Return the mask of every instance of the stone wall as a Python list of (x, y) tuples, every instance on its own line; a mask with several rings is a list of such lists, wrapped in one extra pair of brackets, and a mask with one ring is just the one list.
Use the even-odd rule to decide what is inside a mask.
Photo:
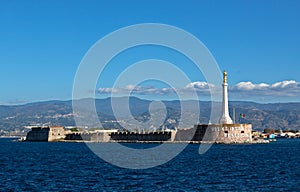
[(102, 131), (92, 132), (94, 133), (88, 132), (81, 132), (67, 133), (65, 139), (66, 140), (81, 140), (91, 142), (108, 142), (112, 139), (111, 138), (110, 134), (116, 132), (116, 130), (100, 130)]
[(76, 132), (72, 133), (67, 133), (65, 137), (65, 140), (71, 140), (69, 141), (74, 140), (82, 140), (81, 133), (79, 132)]
[(49, 126), (49, 133), (48, 140), (49, 142), (54, 141), (63, 140), (65, 137), (65, 132), (64, 127), (60, 126)]
[(200, 125), (196, 125), (192, 128), (182, 129), (178, 129), (175, 137), (175, 141), (205, 141), (209, 142), (226, 143), (244, 143), (251, 142), (252, 140), (252, 125), (250, 124), (222, 124), (224, 125), (218, 124), (198, 124)]
[(252, 125), (250, 124), (223, 124), (225, 125), (216, 126), (212, 126), (212, 132), (216, 133), (217, 134), (217, 138), (216, 142), (227, 143), (243, 143), (252, 142)]
[(26, 137), (26, 141), (46, 141), (44, 142), (48, 141), (49, 131), (49, 127), (35, 127), (33, 128), (32, 128), (30, 132), (28, 132)]
[(162, 131), (160, 132), (146, 132), (142, 133), (136, 132), (119, 132), (111, 133), (111, 140), (117, 141), (136, 142), (144, 141), (147, 142), (156, 141), (154, 142), (161, 141), (171, 141), (172, 138), (174, 138), (174, 132), (172, 131)]
[(46, 141), (44, 142), (50, 141), (54, 141), (63, 140), (65, 137), (65, 131), (63, 127), (61, 126), (48, 126), (42, 127), (42, 126), (40, 127), (33, 127), (30, 132), (28, 132), (26, 137), (26, 141)]
[(105, 130), (91, 133), (85, 132), (65, 133), (64, 127), (58, 126), (36, 127), (31, 130), (27, 135), (26, 141), (48, 141), (71, 140), (82, 140), (92, 142), (108, 142), (112, 141), (125, 142), (158, 142), (162, 141), (179, 142), (185, 142), (194, 141), (198, 142), (203, 141), (221, 143), (248, 143), (252, 142), (252, 124), (222, 124), (224, 125), (216, 124), (200, 124), (193, 127), (194, 128), (180, 129), (176, 131), (145, 132), (120, 132), (116, 130)]
[[(178, 129), (175, 137), (174, 141), (182, 141), (186, 142), (189, 141), (203, 141), (204, 139), (205, 134), (206, 134), (206, 138), (205, 136), (206, 139), (208, 134), (210, 136), (212, 135), (208, 133), (208, 126), (206, 125), (196, 125), (192, 128), (190, 128)], [(208, 139), (205, 140), (213, 141), (213, 139), (209, 137)]]

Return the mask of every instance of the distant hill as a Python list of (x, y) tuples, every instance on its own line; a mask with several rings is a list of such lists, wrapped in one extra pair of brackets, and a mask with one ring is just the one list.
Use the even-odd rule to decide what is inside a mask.
[[(75, 125), (72, 110), (72, 101), (47, 101), (43, 102), (30, 103), (24, 105), (8, 106), (0, 105), (0, 130), (5, 131), (9, 131), (17, 129), (22, 130), (26, 125), (39, 124), (59, 125), (70, 126)], [(243, 123), (251, 123), (254, 130), (262, 130), (266, 128), (283, 129), (283, 130), (288, 129), (300, 130), (300, 103), (282, 103), (262, 104), (251, 102), (234, 101), (236, 102), (229, 102), (231, 118), (233, 114), (233, 108), (235, 108), (235, 115), (236, 122)], [(115, 121), (110, 98), (106, 99), (99, 99), (95, 100), (98, 116), (104, 128), (123, 128)], [(152, 101), (139, 99), (140, 98), (130, 97), (130, 110), (134, 117), (139, 121), (146, 121), (150, 118), (148, 109), (151, 102)], [(163, 101), (166, 106), (167, 114), (164, 124), (165, 127), (172, 128), (177, 124), (180, 117), (180, 101)], [(211, 103), (207, 101), (200, 101), (200, 113), (199, 122), (204, 123), (208, 123), (210, 114)], [(197, 101), (186, 101), (184, 102), (190, 106), (189, 116), (195, 115), (193, 107), (197, 104)], [(245, 118), (240, 118), (240, 113), (245, 114)], [(117, 100), (121, 100), (125, 98), (117, 98)]]

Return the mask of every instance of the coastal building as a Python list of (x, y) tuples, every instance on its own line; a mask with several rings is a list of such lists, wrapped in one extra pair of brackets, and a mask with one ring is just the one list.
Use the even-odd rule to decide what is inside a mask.
[(32, 130), (28, 132), (26, 137), (26, 141), (43, 141), (47, 142), (63, 140), (65, 137), (65, 131), (63, 127), (61, 126), (38, 126), (30, 128)]
[(227, 73), (225, 70), (223, 73), (223, 81), (222, 85), (223, 89), (222, 98), (222, 113), (220, 117), (220, 121), (219, 124), (196, 124), (193, 128), (185, 129), (178, 129), (176, 134), (175, 141), (209, 142), (222, 143), (248, 143), (252, 142), (252, 124), (234, 124), (229, 114), (228, 103), (228, 92)]
[(220, 125), (210, 125), (211, 129), (212, 132), (219, 135), (216, 135), (216, 142), (229, 143), (235, 143), (252, 142), (252, 125), (250, 124), (234, 124), (229, 114), (228, 105), (228, 93), (227, 86), (228, 88), (227, 77), (227, 73), (225, 70), (223, 73), (223, 85), (222, 83), (223, 90), (222, 99), (223, 97), (222, 106), (222, 112), (220, 120)]

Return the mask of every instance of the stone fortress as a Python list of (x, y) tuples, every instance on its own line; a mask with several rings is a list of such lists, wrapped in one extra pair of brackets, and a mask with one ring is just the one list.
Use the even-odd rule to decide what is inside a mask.
[(100, 130), (89, 132), (71, 132), (70, 130), (66, 130), (61, 126), (32, 127), (32, 130), (27, 134), (26, 141), (76, 141), (99, 142), (140, 142), (144, 143), (153, 142), (165, 142), (178, 143), (182, 142), (187, 143), (238, 143), (252, 143), (252, 124), (237, 124), (233, 122), (229, 114), (228, 103), (228, 91), (227, 74), (225, 70), (223, 73), (223, 81), (222, 85), (223, 89), (222, 98), (222, 113), (220, 119), (219, 124), (198, 124), (191, 128), (184, 128), (186, 129), (178, 128), (177, 130), (141, 132), (133, 132), (114, 130)]
[(26, 141), (49, 141), (49, 142), (62, 140), (63, 139), (65, 138), (65, 131), (64, 127), (60, 126), (36, 126), (32, 127), (30, 132), (28, 132), (26, 137)]

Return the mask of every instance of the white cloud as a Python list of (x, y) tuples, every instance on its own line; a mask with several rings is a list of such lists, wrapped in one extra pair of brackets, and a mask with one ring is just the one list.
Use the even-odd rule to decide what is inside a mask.
[(196, 92), (200, 94), (203, 94), (208, 95), (212, 89), (217, 91), (218, 87), (218, 86), (213, 85), (206, 82), (201, 82), (199, 81), (190, 83), (183, 87), (179, 88), (170, 88), (172, 87), (159, 88), (152, 86), (140, 86), (128, 85), (124, 87), (120, 88), (99, 88), (96, 93), (103, 94), (112, 94), (110, 93), (119, 94), (126, 94), (130, 93), (138, 95), (166, 95), (175, 94), (176, 92), (187, 93), (195, 91)]
[(185, 86), (185, 88), (189, 89), (190, 88), (201, 90), (205, 89), (209, 89), (209, 86), (207, 82), (202, 82), (196, 81), (198, 82), (193, 82)]
[(251, 82), (241, 82), (236, 85), (231, 87), (230, 89), (231, 95), (236, 96), (245, 95), (250, 98), (253, 97), (282, 97), (280, 98), (287, 97), (300, 97), (300, 82), (297, 82), (293, 80), (284, 80), (286, 81), (276, 82), (272, 84), (261, 83), (259, 84), (255, 84)]
[(98, 93), (105, 94), (112, 93), (116, 93), (119, 91), (117, 89), (111, 88), (99, 88), (98, 91)]
[(271, 86), (273, 89), (282, 88), (296, 88), (298, 87), (299, 89), (300, 83), (293, 80), (290, 80), (288, 81), (277, 82), (271, 85)]
[(246, 90), (244, 91), (251, 90), (261, 90), (266, 89), (270, 86), (269, 85), (264, 83), (256, 84), (252, 84), (254, 83), (247, 81), (249, 82), (241, 82), (234, 86), (233, 89), (233, 90), (237, 89), (235, 90)]
[[(276, 82), (272, 84), (262, 83), (256, 84), (249, 81), (247, 82), (241, 82), (235, 85), (231, 86), (229, 84), (229, 93), (230, 97), (234, 99), (238, 98), (247, 99), (263, 97), (300, 97), (300, 82), (296, 82), (295, 80), (284, 80), (286, 81)], [(221, 85), (214, 85), (203, 82), (198, 81), (196, 82), (192, 82), (183, 87), (179, 88), (159, 88), (152, 86), (140, 86), (128, 85), (122, 88), (99, 88), (97, 92), (100, 94), (108, 94), (112, 93), (117, 94), (131, 93), (137, 95), (169, 95), (174, 94), (179, 91), (182, 93), (187, 93), (195, 91), (200, 95), (209, 95), (211, 91), (221, 91)]]
[(295, 90), (300, 88), (300, 83), (293, 80), (284, 80), (286, 81), (278, 82), (277, 82), (273, 84), (259, 83), (261, 84), (254, 84), (251, 82), (241, 82), (236, 85), (232, 87), (232, 90), (246, 90), (250, 91), (255, 90), (265, 90), (274, 91), (276, 90), (281, 91), (286, 90), (291, 91), (295, 91)]
[(138, 95), (164, 95), (174, 93), (175, 90), (172, 88), (158, 88), (151, 86), (140, 86), (128, 85), (123, 88), (99, 88), (97, 91), (97, 93), (102, 94), (112, 94), (110, 93), (118, 94), (128, 94), (130, 93)]

